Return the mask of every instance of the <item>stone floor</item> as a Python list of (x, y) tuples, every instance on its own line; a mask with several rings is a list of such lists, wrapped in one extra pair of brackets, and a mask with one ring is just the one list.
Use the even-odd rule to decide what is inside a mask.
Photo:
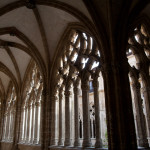
[[(78, 148), (72, 147), (67, 147), (61, 146), (63, 147), (59, 146), (60, 147), (56, 146), (58, 147), (54, 146), (50, 146), (52, 147), (48, 147), (52, 150), (73, 150), (71, 149), (76, 150), (82, 150), (83, 148), (79, 147)], [(85, 150), (95, 150), (93, 149), (102, 150), (108, 150), (108, 148), (96, 148), (91, 147), (87, 148), (84, 148), (84, 149)], [(145, 148), (139, 147), (138, 150), (150, 150), (150, 148)]]
[(139, 146), (138, 150), (150, 150), (150, 148), (140, 148)]

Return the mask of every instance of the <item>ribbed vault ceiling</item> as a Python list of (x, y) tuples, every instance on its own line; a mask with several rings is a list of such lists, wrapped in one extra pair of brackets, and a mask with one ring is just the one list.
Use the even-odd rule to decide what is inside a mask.
[[(43, 4), (44, 0), (36, 3), (36, 9), (30, 9), (26, 7), (26, 2), (22, 0), (19, 1), (15, 0), (1, 0), (0, 3), (0, 60), (1, 66), (0, 73), (1, 85), (5, 91), (6, 94), (8, 85), (11, 80), (15, 79), (18, 84), (22, 83), (28, 66), (33, 58), (34, 56), (38, 61), (42, 60), (44, 65), (48, 68), (51, 61), (52, 61), (55, 50), (56, 52), (57, 45), (62, 35), (67, 27), (69, 23), (76, 22), (82, 21), (76, 17), (73, 13), (73, 16), (69, 11), (65, 11), (64, 8), (69, 5), (78, 11), (82, 12), (82, 14), (91, 20), (91, 18), (84, 4), (81, 0), (76, 0), (72, 1), (68, 0), (62, 0), (55, 2), (57, 5), (53, 5), (53, 3)], [(34, 53), (32, 48), (35, 48)], [(34, 46), (31, 48), (30, 46)]]

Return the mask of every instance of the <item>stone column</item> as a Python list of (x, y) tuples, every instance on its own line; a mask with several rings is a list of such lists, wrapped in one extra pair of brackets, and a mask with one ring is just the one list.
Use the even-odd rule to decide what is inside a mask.
[(93, 118), (90, 119), (91, 129), (91, 138), (94, 138), (94, 134), (93, 125)]
[(149, 145), (150, 147), (150, 87), (143, 87), (142, 89), (144, 98), (145, 106), (146, 121), (147, 129), (147, 134)]
[(136, 119), (137, 127), (137, 132), (138, 138), (137, 136), (138, 144), (141, 147), (148, 147), (148, 143), (146, 134), (146, 130), (145, 117), (143, 112), (142, 103), (141, 95), (140, 90), (140, 83), (138, 81), (134, 81), (132, 85), (133, 94), (134, 96), (134, 100), (135, 110), (137, 115)]
[(51, 112), (50, 114), (51, 110), (52, 102), (49, 95), (49, 87), (48, 89), (47, 84), (44, 85), (43, 83), (43, 88), (41, 98), (41, 102), (40, 100), (41, 106), (40, 108), (41, 114), (40, 113), (41, 118), (40, 133), (40, 137), (39, 141), (41, 144), (42, 149), (43, 149), (47, 150), (50, 145), (51, 139), (51, 132), (50, 127), (51, 127), (50, 125), (52, 117), (51, 119)]
[(41, 144), (41, 100), (39, 101), (38, 114), (38, 144)]
[(21, 108), (21, 119), (20, 126), (20, 130), (19, 143), (23, 142), (22, 141), (23, 134), (22, 136), (23, 132), (23, 108)]
[(33, 143), (34, 138), (34, 134), (35, 120), (35, 103), (33, 101), (32, 106), (32, 116), (31, 129), (31, 136), (30, 143)]
[(70, 136), (71, 138), (71, 133), (70, 128), (71, 130), (70, 125), (70, 100), (71, 94), (70, 87), (71, 89), (71, 84), (67, 83), (65, 84), (67, 84), (65, 88), (65, 141), (64, 145), (67, 146), (71, 146), (71, 141)]
[(12, 138), (12, 129), (14, 120), (12, 119), (14, 119), (13, 116), (13, 111), (14, 111), (13, 109), (10, 113), (10, 119), (9, 132), (9, 141), (13, 140), (12, 139), (11, 136)]
[(29, 122), (29, 127), (28, 131), (29, 129), (28, 134), (28, 138), (29, 136), (28, 143), (32, 142), (31, 141), (31, 134), (32, 120), (32, 104), (30, 104), (29, 107), (29, 115), (30, 113)]
[(26, 143), (29, 143), (30, 139), (29, 137), (30, 123), (30, 109), (31, 105), (29, 103), (27, 107), (29, 108), (27, 108), (28, 110), (28, 115), (27, 119), (28, 117), (27, 122), (27, 134)]
[(91, 83), (93, 83), (94, 93), (94, 99), (95, 113), (95, 117), (96, 131), (96, 140), (95, 147), (98, 148), (102, 148), (102, 144), (101, 133), (100, 118), (100, 109), (99, 94), (99, 90), (98, 92), (99, 88), (98, 90), (99, 86), (98, 76), (96, 73), (93, 78), (93, 82)]
[(38, 101), (36, 102), (35, 103), (35, 121), (34, 134), (34, 139), (33, 143), (36, 144), (38, 144), (38, 136), (37, 138), (38, 132), (38, 121), (39, 111), (38, 111), (40, 106), (40, 102)]
[(74, 125), (75, 131), (75, 137), (74, 146), (77, 147), (81, 145), (80, 141), (79, 132), (79, 86), (78, 88), (79, 84), (79, 79), (77, 79), (74, 83), (74, 118), (75, 122), (74, 123), (75, 127)]
[(51, 120), (51, 137), (50, 144), (51, 146), (56, 145), (56, 126), (55, 128), (56, 122), (56, 100), (58, 99), (56, 95), (52, 96), (54, 97), (51, 97), (52, 102), (51, 109), (52, 114), (51, 115), (52, 119)]
[(1, 138), (2, 142), (4, 139), (5, 128), (5, 124), (6, 120), (5, 113), (3, 119), (3, 124), (1, 124), (2, 126), (1, 127), (2, 131), (1, 135), (2, 133)]
[(1, 105), (0, 103), (1, 111), (0, 109), (1, 113), (0, 127), (0, 141), (4, 140), (3, 139), (4, 127), (5, 118), (4, 111), (5, 110), (4, 107), (4, 101), (2, 95), (1, 97), (1, 101), (0, 99)]
[(28, 139), (27, 135), (28, 125), (28, 103), (26, 106), (26, 115), (25, 128), (25, 144), (27, 141), (27, 137)]
[(14, 131), (15, 119), (15, 115), (16, 111), (14, 110), (13, 109), (12, 116), (12, 120), (11, 133), (11, 141), (13, 141), (14, 135)]
[(18, 149), (19, 137), (20, 133), (20, 129), (21, 115), (21, 99), (22, 99), (18, 90), (17, 95), (17, 99), (14, 103), (15, 116), (13, 128), (14, 129), (13, 134), (14, 132), (13, 136), (14, 134), (13, 139), (13, 143), (12, 150), (14, 150)]
[(10, 118), (10, 112), (8, 112), (7, 120), (6, 131), (6, 141), (9, 141), (9, 137), (8, 136), (9, 132), (9, 128)]
[(24, 130), (25, 120), (24, 116), (25, 112), (25, 107), (23, 106), (21, 110), (21, 124), (20, 131), (21, 129), (20, 134), (20, 142), (22, 143), (24, 139)]
[(88, 72), (86, 72), (81, 79), (82, 96), (82, 100), (83, 112), (83, 145), (82, 143), (83, 147), (91, 147), (90, 129), (90, 121), (89, 106), (89, 76), (90, 76)]
[(9, 118), (8, 131), (8, 141), (11, 141), (11, 137), (9, 136), (11, 136), (11, 132), (12, 122), (12, 114), (11, 109), (9, 113)]
[(6, 137), (6, 130), (7, 118), (7, 114), (4, 114), (5, 120), (4, 119), (3, 131), (4, 129), (3, 134), (3, 141), (5, 141)]
[(132, 102), (130, 88), (128, 73), (129, 73), (129, 68), (127, 60), (125, 60), (120, 56), (121, 61), (117, 62), (110, 62), (107, 64), (103, 64), (103, 70), (104, 84), (105, 95), (106, 111), (107, 121), (108, 141), (108, 145), (109, 149), (114, 150), (129, 150), (127, 149), (137, 150), (137, 147), (134, 121), (132, 105)]
[(62, 132), (62, 106), (63, 92), (63, 87), (61, 87), (59, 91), (59, 138), (58, 145), (61, 145), (59, 146), (63, 145)]
[(25, 112), (24, 119), (24, 129), (23, 127), (24, 132), (23, 139), (23, 143), (25, 143), (26, 137), (26, 126), (27, 114), (27, 106), (25, 106), (24, 111)]

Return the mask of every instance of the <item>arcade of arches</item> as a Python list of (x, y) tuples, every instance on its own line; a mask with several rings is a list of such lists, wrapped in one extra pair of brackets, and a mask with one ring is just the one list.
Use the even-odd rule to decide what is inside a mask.
[(125, 1), (109, 0), (56, 0), (9, 0), (0, 2), (0, 150), (31, 150), (84, 149), (135, 150), (139, 149), (150, 150), (150, 28), (150, 4), (148, 0)]

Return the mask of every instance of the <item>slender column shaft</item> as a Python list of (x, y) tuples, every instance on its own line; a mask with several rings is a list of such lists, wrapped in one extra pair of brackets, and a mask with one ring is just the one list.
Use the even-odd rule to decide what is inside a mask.
[(14, 122), (14, 111), (12, 111), (11, 114), (11, 121), (10, 134), (10, 141), (14, 140), (13, 139), (13, 129), (12, 129)]
[(25, 112), (25, 108), (24, 105), (21, 109), (21, 116), (20, 129), (20, 133), (19, 140), (22, 144), (24, 140), (24, 128), (25, 120), (24, 122), (25, 118), (24, 116)]
[(52, 105), (51, 110), (52, 114), (51, 125), (51, 139), (50, 144), (52, 145), (56, 145), (56, 104), (57, 96), (56, 95), (52, 97), (51, 96), (52, 101)]
[(6, 130), (7, 118), (7, 114), (3, 115), (5, 116), (5, 119), (3, 127), (4, 132), (3, 133), (3, 140), (7, 139), (6, 138)]
[(4, 125), (5, 119), (4, 110), (5, 112), (4, 106), (4, 102), (2, 96), (1, 98), (1, 106), (0, 104), (1, 109), (0, 107), (1, 115), (0, 128), (0, 141), (3, 141)]
[(70, 136), (71, 138), (70, 124), (70, 99), (71, 93), (68, 89), (67, 87), (65, 90), (65, 141), (64, 145), (67, 146), (71, 146), (71, 141)]
[(32, 103), (32, 117), (31, 130), (31, 136), (30, 143), (33, 143), (34, 137), (34, 130), (35, 124), (34, 126), (35, 116), (35, 105), (36, 104)]
[(10, 110), (9, 118), (10, 122), (9, 120), (9, 124), (8, 137), (8, 141), (11, 141), (11, 134), (12, 122), (13, 121), (12, 116), (12, 112)]
[(24, 131), (24, 135), (23, 140), (25, 143), (26, 137), (26, 126), (27, 114), (27, 106), (25, 106), (25, 110), (23, 111), (25, 111), (24, 124), (24, 130), (23, 128)]
[(31, 141), (31, 134), (32, 122), (32, 103), (30, 106), (30, 115), (29, 128), (29, 144)]
[(147, 132), (148, 139), (149, 145), (150, 147), (150, 87), (144, 87), (143, 89), (143, 93), (145, 104), (145, 108), (146, 118)]
[(5, 140), (7, 140), (7, 131), (9, 130), (7, 130), (9, 119), (8, 112), (7, 114), (6, 124), (5, 133)]
[(37, 138), (38, 132), (38, 119), (39, 113), (38, 109), (39, 105), (39, 102), (35, 102), (35, 124), (34, 135), (34, 139), (33, 143), (36, 144), (38, 144), (38, 136)]
[(15, 121), (15, 117), (16, 111), (13, 111), (12, 114), (12, 120), (11, 133), (11, 141), (13, 141), (14, 135), (14, 129)]
[(74, 85), (74, 114), (75, 124), (74, 122), (75, 127), (74, 125), (75, 131), (75, 137), (74, 146), (77, 146), (75, 147), (82, 145), (80, 143), (79, 128), (79, 88), (77, 87), (78, 85), (77, 81)]
[(91, 138), (94, 138), (94, 134), (93, 125), (93, 119), (91, 119)]
[(14, 100), (14, 104), (15, 108), (14, 106), (15, 110), (14, 108), (15, 112), (15, 117), (14, 121), (13, 125), (14, 123), (13, 127), (14, 131), (12, 132), (14, 133), (13, 140), (13, 145), (12, 149), (18, 149), (18, 145), (20, 132), (20, 128), (21, 114), (21, 97), (19, 93), (19, 91), (17, 97), (16, 103)]
[(140, 91), (140, 82), (139, 84), (137, 80), (136, 83), (132, 84), (132, 88), (134, 96), (134, 98), (135, 110), (137, 115), (136, 119), (137, 127), (138, 141), (138, 145), (141, 147), (148, 147), (148, 143), (146, 133), (146, 129), (145, 118), (143, 112), (142, 103)]
[(62, 95), (63, 89), (61, 88), (59, 92), (59, 138), (58, 145), (63, 145), (63, 142), (62, 139), (63, 141), (62, 136), (62, 103), (63, 93)]
[(20, 141), (23, 142), (24, 138), (24, 133), (25, 119), (25, 107), (22, 107), (22, 112), (21, 125), (21, 134), (20, 139), (21, 137)]
[(3, 132), (2, 133), (2, 142), (4, 139), (5, 127), (6, 117), (4, 113), (4, 122), (2, 128)]
[(41, 133), (40, 135), (41, 129), (41, 101), (38, 108), (38, 142), (40, 145), (41, 141), (41, 135), (40, 137)]
[(28, 123), (28, 107), (26, 105), (26, 116), (25, 129), (25, 143), (27, 140), (27, 135)]
[(10, 118), (10, 111), (8, 114), (7, 126), (6, 131), (6, 141), (10, 140), (9, 139), (8, 136), (9, 132), (9, 128)]
[(7, 117), (8, 117), (7, 125), (6, 132), (6, 139), (8, 142), (9, 138), (8, 136), (9, 132), (9, 128), (10, 118), (10, 112), (9, 112)]
[(89, 82), (87, 80), (83, 79), (81, 79), (82, 94), (82, 98), (83, 114), (83, 147), (89, 147), (91, 146), (90, 131), (90, 124), (89, 109)]
[(30, 107), (32, 106), (28, 105), (28, 113), (27, 126), (27, 138), (26, 142), (29, 143), (30, 139), (29, 135), (30, 125), (30, 109), (31, 111)]
[(23, 134), (22, 136), (23, 132), (23, 107), (21, 110), (21, 117), (20, 130), (19, 142), (22, 142), (22, 138)]
[(11, 141), (12, 133), (11, 135), (12, 131), (11, 133), (12, 129), (13, 123), (13, 109), (10, 113), (10, 118), (9, 131), (9, 141)]
[(13, 110), (12, 115), (12, 120), (11, 133), (11, 141), (13, 141), (14, 135), (15, 120), (16, 110)]
[(99, 95), (98, 89), (99, 85), (98, 78), (96, 75), (96, 78), (95, 76), (93, 80), (94, 94), (94, 99), (95, 113), (95, 117), (96, 131), (96, 140), (95, 147), (97, 147), (102, 148), (102, 144), (101, 133), (100, 118), (100, 110)]

